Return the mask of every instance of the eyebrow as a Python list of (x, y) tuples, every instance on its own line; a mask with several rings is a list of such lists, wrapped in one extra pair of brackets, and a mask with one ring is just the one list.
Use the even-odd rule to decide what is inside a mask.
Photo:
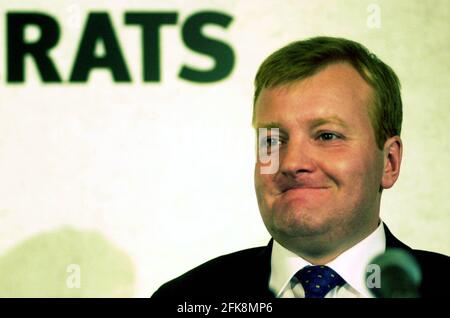
[[(348, 124), (343, 120), (337, 116), (330, 116), (328, 117), (319, 118), (313, 119), (308, 121), (309, 125), (310, 126), (308, 127), (313, 129), (326, 124), (335, 124), (347, 129), (349, 128)], [(285, 131), (280, 123), (274, 122), (269, 122), (267, 123), (258, 123), (255, 125), (255, 129), (262, 128), (268, 128), (266, 129), (274, 128), (278, 128), (282, 131)]]
[(279, 123), (275, 122), (269, 122), (267, 123), (259, 124), (259, 122), (256, 126), (255, 124), (255, 129), (262, 128), (268, 128), (266, 129), (274, 128), (278, 128), (282, 129), (279, 127), (283, 126)]
[(311, 128), (315, 128), (322, 125), (327, 124), (336, 124), (344, 128), (349, 128), (348, 124), (343, 120), (340, 118), (336, 116), (329, 116), (331, 117), (320, 118), (314, 119), (310, 121), (310, 126)]
[(279, 123), (275, 122), (269, 122), (267, 123), (261, 123), (263, 124), (258, 123), (258, 124), (254, 126), (254, 128), (258, 137), (259, 137), (259, 130), (260, 128), (264, 128), (268, 129), (277, 128), (279, 129), (279, 133), (283, 134), (287, 134), (287, 131), (280, 126), (283, 126)]

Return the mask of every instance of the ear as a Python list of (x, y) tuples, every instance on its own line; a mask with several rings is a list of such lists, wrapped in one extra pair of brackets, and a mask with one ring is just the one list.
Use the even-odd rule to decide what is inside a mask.
[(383, 155), (384, 161), (383, 174), (381, 182), (381, 187), (384, 189), (388, 189), (392, 187), (395, 183), (399, 176), (402, 157), (402, 151), (403, 149), (402, 142), (399, 136), (394, 136), (387, 139), (384, 145)]

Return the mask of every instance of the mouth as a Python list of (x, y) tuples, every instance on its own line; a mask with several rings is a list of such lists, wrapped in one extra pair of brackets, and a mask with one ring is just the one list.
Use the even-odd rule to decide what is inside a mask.
[(287, 187), (282, 189), (280, 193), (281, 194), (297, 192), (305, 192), (314, 191), (325, 190), (329, 188), (330, 187), (320, 186), (294, 186), (290, 187)]

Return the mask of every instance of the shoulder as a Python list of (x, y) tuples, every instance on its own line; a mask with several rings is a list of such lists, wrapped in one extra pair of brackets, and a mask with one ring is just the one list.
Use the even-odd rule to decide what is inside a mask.
[(430, 267), (439, 266), (446, 266), (450, 265), (450, 257), (445, 255), (429, 251), (419, 250), (414, 250), (413, 248), (412, 252), (414, 256), (415, 256), (419, 263), (424, 264), (422, 265)]
[(419, 263), (422, 275), (422, 281), (420, 290), (421, 296), (427, 298), (431, 297), (435, 298), (444, 296), (439, 292), (443, 289), (439, 286), (450, 286), (450, 278), (445, 273), (446, 269), (450, 268), (450, 257), (445, 255), (433, 252), (420, 250), (412, 250), (413, 255)]
[(426, 278), (430, 277), (435, 274), (439, 273), (439, 269), (450, 268), (450, 257), (445, 255), (429, 251), (419, 250), (414, 250), (414, 249), (410, 251), (419, 264), (422, 271), (422, 275)]
[[(243, 292), (253, 294), (259, 290), (245, 288), (250, 285), (257, 287), (253, 284), (261, 285), (267, 275), (267, 281), (270, 274), (270, 252), (267, 247), (256, 247), (235, 252), (215, 258), (205, 263), (164, 284), (153, 294), (152, 298), (161, 297), (175, 297), (203, 295), (235, 295)], [(260, 289), (265, 286), (259, 286)]]
[(403, 249), (410, 253), (416, 260), (420, 268), (422, 277), (420, 288), (420, 293), (422, 297), (429, 298), (442, 297), (443, 295), (439, 291), (441, 286), (450, 286), (450, 278), (447, 276), (442, 274), (445, 269), (449, 268), (450, 264), (450, 257), (445, 255), (429, 251), (413, 249), (400, 241), (389, 231), (388, 227), (384, 223), (384, 228), (386, 236), (386, 242), (387, 248), (398, 248)]

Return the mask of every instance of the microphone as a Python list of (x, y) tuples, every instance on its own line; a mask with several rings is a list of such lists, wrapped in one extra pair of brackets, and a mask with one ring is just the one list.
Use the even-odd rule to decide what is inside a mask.
[[(370, 262), (366, 276), (366, 285), (373, 295), (378, 298), (416, 298), (420, 297), (419, 290), (422, 278), (421, 268), (413, 256), (404, 249), (393, 248), (387, 249), (384, 253), (377, 256)], [(369, 267), (371, 270), (369, 273)]]

